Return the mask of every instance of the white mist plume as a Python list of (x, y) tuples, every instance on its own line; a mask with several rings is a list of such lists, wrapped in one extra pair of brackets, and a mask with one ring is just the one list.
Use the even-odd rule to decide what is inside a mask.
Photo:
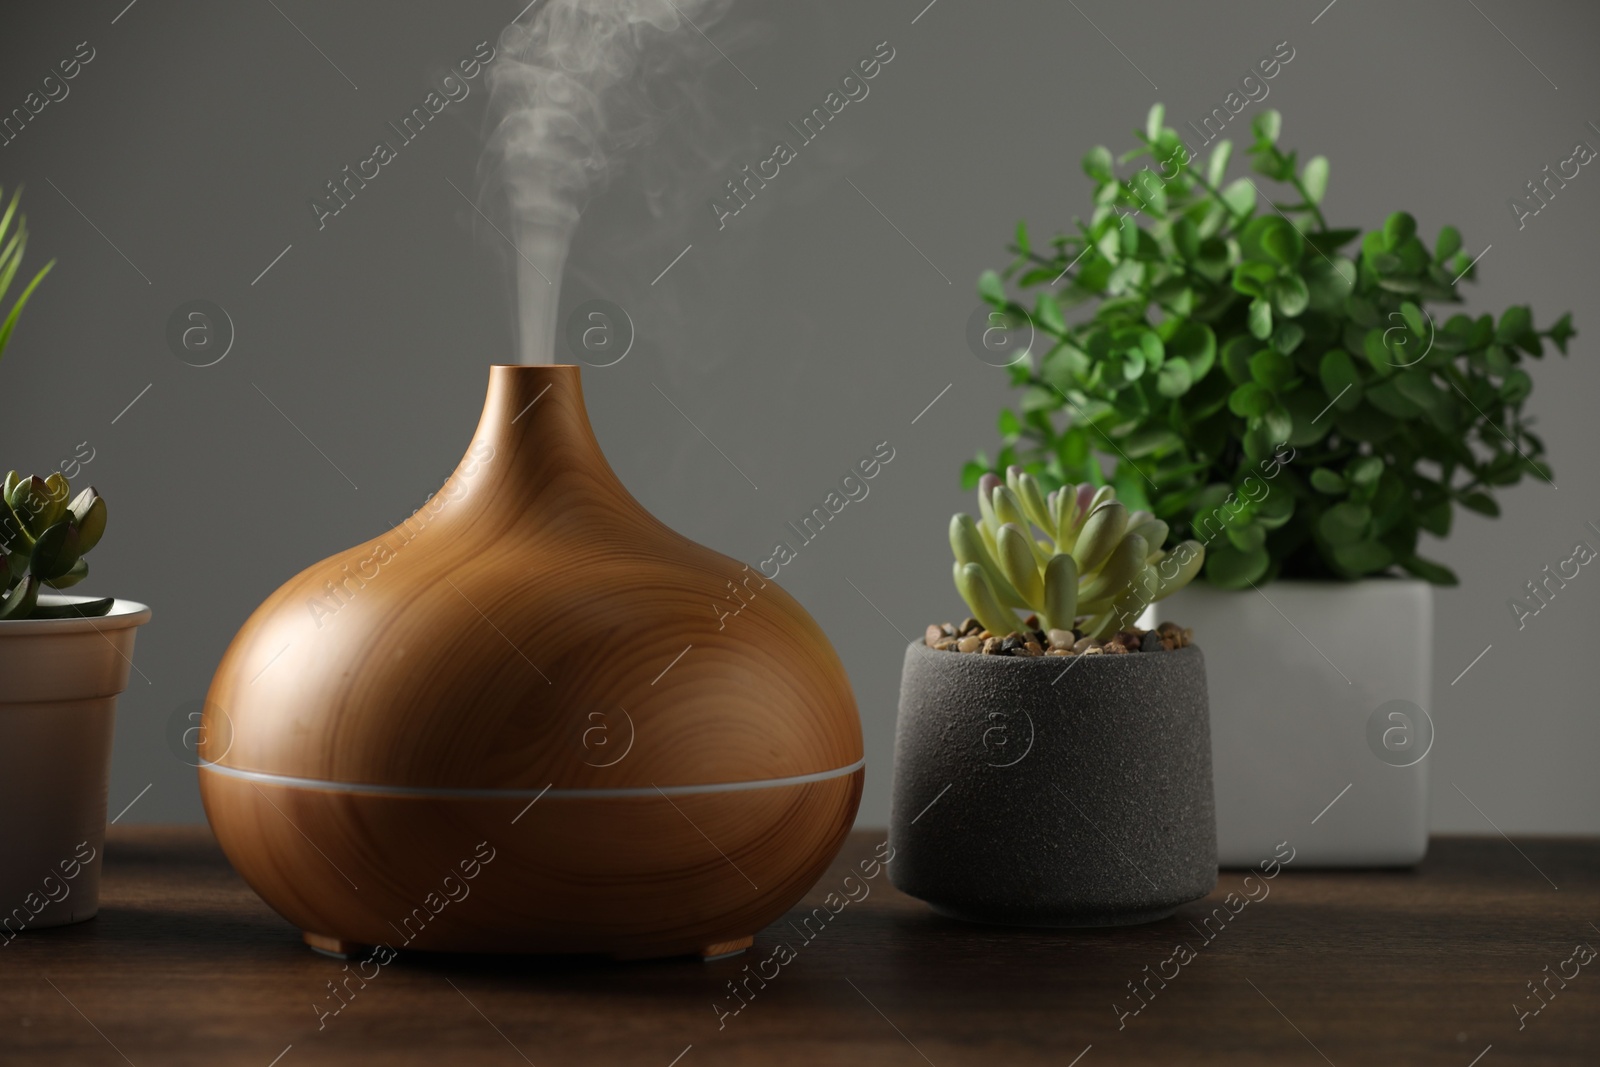
[(521, 361), (534, 363), (554, 360), (557, 304), (568, 248), (585, 203), (604, 186), (608, 174), (627, 153), (652, 141), (661, 121), (682, 104), (686, 78), (718, 56), (703, 32), (723, 14), (731, 0), (548, 0), (533, 13), (508, 26), (500, 37), (500, 54), (487, 72), (492, 105), (497, 121), (489, 141), (490, 173), (505, 185), (517, 255)]

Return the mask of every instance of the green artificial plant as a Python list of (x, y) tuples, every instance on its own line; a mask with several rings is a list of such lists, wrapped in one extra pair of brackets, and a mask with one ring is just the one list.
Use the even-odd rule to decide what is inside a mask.
[[(1533, 385), (1522, 360), (1543, 355), (1548, 341), (1564, 354), (1574, 332), (1568, 314), (1540, 331), (1526, 305), (1475, 317), (1460, 312), (1438, 321), (1428, 306), (1460, 304), (1459, 284), (1473, 279), (1477, 264), (1454, 226), (1444, 226), (1430, 250), (1411, 215), (1398, 211), (1374, 231), (1330, 227), (1322, 211), (1330, 165), (1279, 148), (1280, 115), (1264, 110), (1253, 121), (1249, 173), (1229, 181), (1230, 141), (1216, 141), (1202, 161), (1165, 122), (1158, 103), (1133, 149), (1118, 158), (1097, 146), (1082, 161), (1094, 186), (1093, 213), (1069, 232), (1036, 246), (1019, 223), (1010, 267), (982, 274), (978, 290), (998, 323), (1032, 331), (1034, 344), (1009, 367), (1021, 404), (999, 416), (1003, 446), (993, 463), (982, 453), (964, 469), (964, 484), (1017, 463), (1048, 486), (1110, 483), (1128, 507), (1147, 510), (1179, 536), (1206, 545), (1205, 579), (1235, 589), (1279, 577), (1355, 579), (1400, 568), (1434, 583), (1454, 584), (1450, 570), (1417, 554), (1420, 534), (1448, 535), (1455, 507), (1497, 516), (1496, 491), (1530, 475), (1549, 482), (1544, 448), (1523, 408)], [(1093, 310), (1068, 322), (1068, 310), (1082, 303)], [(1148, 159), (1124, 179), (1117, 166)]]

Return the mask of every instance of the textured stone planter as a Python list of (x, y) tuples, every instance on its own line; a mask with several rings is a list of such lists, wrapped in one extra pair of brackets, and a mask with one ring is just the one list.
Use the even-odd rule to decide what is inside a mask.
[(1162, 603), (1161, 616), (1184, 620), (1208, 650), (1220, 862), (1225, 867), (1252, 866), (1286, 839), (1297, 849), (1296, 867), (1410, 866), (1424, 858), (1428, 834), (1428, 750), (1431, 745), (1430, 694), (1433, 631), (1431, 586), (1415, 579), (1386, 578), (1349, 582), (1276, 581), (1257, 590), (1224, 591), (1196, 582)]
[[(149, 607), (117, 599), (109, 615), (90, 619), (0, 620), (0, 943), (21, 932), (83, 921), (97, 914), (101, 851), (107, 816), (107, 794), (116, 699), (128, 684), (136, 628), (152, 616)], [(45, 596), (46, 603), (86, 599)]]
[(895, 854), (889, 871), (895, 886), (951, 917), (974, 921), (1037, 926), (1100, 926), (1152, 921), (1209, 892), (1216, 883), (1216, 845), (1205, 664), (1199, 648), (1115, 656), (1014, 658), (934, 651), (917, 641), (906, 650), (897, 729), (890, 839)]

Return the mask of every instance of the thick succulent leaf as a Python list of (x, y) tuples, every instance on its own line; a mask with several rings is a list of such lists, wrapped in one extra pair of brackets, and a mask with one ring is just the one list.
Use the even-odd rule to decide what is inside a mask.
[(1093, 509), (1086, 520), (1074, 547), (1073, 554), (1081, 575), (1091, 573), (1107, 559), (1122, 539), (1127, 526), (1128, 510), (1120, 501), (1110, 500)]
[(66, 573), (52, 579), (46, 580), (45, 584), (56, 590), (61, 590), (77, 584), (87, 576), (89, 569), (87, 561), (80, 557)]
[(0, 620), (22, 619), (30, 617), (36, 606), (39, 587), (39, 579), (31, 575), (16, 586), (0, 605)]
[(1070, 629), (1076, 616), (1077, 607), (1079, 574), (1076, 563), (1071, 555), (1063, 553), (1054, 556), (1046, 567), (1044, 577), (1044, 612), (1046, 625), (1053, 628)]
[(967, 514), (959, 514), (953, 517), (950, 527), (950, 542), (958, 564), (976, 563), (982, 568), (992, 588), (1000, 600), (1015, 607), (1028, 606), (1021, 595), (1004, 575), (974, 521)]
[(67, 574), (78, 561), (80, 555), (78, 530), (75, 520), (68, 518), (55, 523), (41, 533), (33, 548), (30, 565), (30, 572), (42, 580), (49, 581)]
[(980, 566), (974, 563), (965, 564), (955, 563), (954, 568), (954, 580), (958, 590), (977, 620), (994, 635), (1004, 636), (1018, 629), (1016, 617), (1000, 603)]
[(109, 613), (115, 602), (113, 598), (103, 598), (94, 600), (63, 604), (39, 605), (35, 607), (30, 617), (41, 619), (61, 619), (101, 617)]
[(69, 510), (79, 525), (79, 553), (85, 554), (98, 544), (104, 532), (107, 521), (107, 510), (104, 499), (100, 497), (93, 487), (89, 487), (77, 496), (69, 506)]

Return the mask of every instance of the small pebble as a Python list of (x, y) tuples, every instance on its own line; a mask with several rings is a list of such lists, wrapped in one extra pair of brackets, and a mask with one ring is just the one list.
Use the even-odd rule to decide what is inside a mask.
[(1140, 647), (1143, 652), (1152, 652), (1162, 650), (1163, 644), (1160, 633), (1154, 631), (1147, 631), (1141, 640)]
[(1046, 657), (1063, 657), (1073, 655), (1069, 648), (1053, 648), (1046, 653)]
[(1028, 630), (1035, 630), (1038, 626), (1038, 619), (1036, 614), (1031, 613), (1026, 618), (1024, 622)]
[(1018, 648), (1022, 647), (1024, 643), (1023, 639), (1017, 634), (1013, 633), (1003, 639), (1000, 648), (1002, 652), (1009, 653)]
[(1076, 642), (1077, 638), (1072, 630), (1051, 629), (1047, 636), (1049, 647), (1056, 649), (1070, 649)]
[(935, 624), (931, 624), (926, 628), (925, 635), (925, 644), (932, 647), (945, 636), (941, 627)]
[(1098, 650), (1100, 646), (1100, 642), (1090, 638), (1084, 637), (1075, 642), (1071, 649), (1075, 652), (1082, 654), (1092, 648)]
[(933, 647), (938, 650), (949, 651), (955, 650), (957, 643), (954, 638), (946, 637), (938, 641)]
[(977, 652), (981, 647), (983, 643), (979, 638), (974, 635), (968, 635), (959, 639), (957, 643), (957, 647), (960, 652), (967, 653)]
[(1044, 650), (1041, 644), (1033, 640), (1028, 640), (1023, 646), (1029, 656), (1039, 656), (1043, 655)]
[(982, 628), (981, 624), (975, 618), (969, 617), (961, 623), (960, 632), (963, 635), (969, 635), (978, 633)]
[(958, 632), (956, 628), (953, 624), (947, 622), (941, 625), (941, 630), (944, 635), (953, 637), (958, 636)]
[(1100, 645), (1091, 645), (1081, 650), (1081, 655), (1097, 655), (1104, 654), (1105, 650)]
[(991, 636), (984, 639), (981, 649), (983, 654), (1000, 654), (1001, 639)]

